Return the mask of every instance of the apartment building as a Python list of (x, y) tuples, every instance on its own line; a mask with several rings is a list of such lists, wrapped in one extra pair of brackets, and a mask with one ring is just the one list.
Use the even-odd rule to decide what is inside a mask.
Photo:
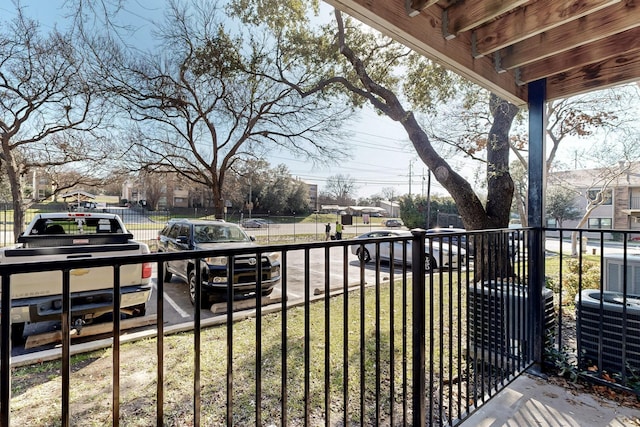
[[(640, 162), (621, 162), (617, 166), (609, 168), (600, 168), (555, 172), (549, 174), (548, 185), (559, 185), (576, 190), (575, 205), (583, 214), (588, 206), (587, 195), (591, 200), (604, 188), (604, 202), (593, 210), (589, 217), (586, 227), (593, 230), (609, 229), (640, 230)], [(563, 221), (563, 227), (571, 228), (577, 226), (579, 220), (573, 221)], [(556, 224), (548, 224), (552, 227)]]

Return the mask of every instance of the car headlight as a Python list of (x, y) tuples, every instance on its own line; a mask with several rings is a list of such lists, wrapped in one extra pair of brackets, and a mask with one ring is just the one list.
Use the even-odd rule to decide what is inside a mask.
[(271, 263), (273, 263), (279, 260), (280, 258), (280, 252), (273, 252), (266, 254), (266, 255)]
[(210, 257), (205, 259), (205, 260), (208, 265), (219, 266), (226, 266), (227, 264), (227, 257), (225, 256), (222, 256), (218, 257)]

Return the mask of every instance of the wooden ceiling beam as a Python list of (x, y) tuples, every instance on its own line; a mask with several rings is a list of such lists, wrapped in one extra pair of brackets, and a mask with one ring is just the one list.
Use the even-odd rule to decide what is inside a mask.
[(427, 8), (435, 4), (439, 0), (405, 0), (405, 8), (408, 15), (412, 17), (417, 16), (422, 10)]
[(598, 90), (626, 83), (637, 82), (640, 75), (640, 51), (630, 55), (620, 56), (555, 75), (547, 79), (547, 90), (548, 100), (560, 99), (595, 90)]
[(484, 56), (523, 40), (549, 30), (616, 3), (621, 0), (591, 0), (578, 2), (574, 0), (538, 0), (473, 31), (473, 49), (472, 53), (476, 58)]
[(640, 26), (595, 42), (587, 45), (581, 46), (558, 55), (535, 62), (519, 69), (518, 78), (522, 84), (537, 80), (546, 77), (558, 74), (579, 67), (581, 67), (604, 60), (617, 57), (624, 57), (625, 51), (628, 55), (640, 51)]
[[(547, 97), (552, 100), (629, 82), (640, 82), (640, 0), (485, 0), (323, 0), (384, 34), (518, 106), (526, 105), (528, 98), (527, 83), (545, 78), (547, 83)], [(415, 17), (408, 16), (414, 9), (421, 10)]]
[(494, 19), (499, 16), (508, 12), (531, 1), (532, 0), (492, 0), (488, 1), (480, 0), (468, 0), (464, 2), (458, 2), (445, 9), (443, 13), (443, 36), (447, 39), (451, 39), (455, 37), (460, 33), (467, 31), (480, 26)]
[(499, 68), (506, 69), (513, 69), (551, 56), (625, 31), (640, 25), (637, 16), (630, 12), (635, 8), (633, 0), (626, 0), (566, 24), (525, 40), (502, 50), (499, 54)]

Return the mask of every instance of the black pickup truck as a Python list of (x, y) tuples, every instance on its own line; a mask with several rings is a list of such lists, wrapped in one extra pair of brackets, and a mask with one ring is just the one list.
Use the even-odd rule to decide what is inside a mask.
[[(180, 219), (170, 221), (159, 234), (158, 252), (175, 252), (227, 248), (253, 247), (258, 245), (239, 226), (222, 221)], [(227, 289), (229, 283), (227, 263), (230, 258), (226, 256), (207, 258), (203, 260), (202, 285), (203, 306), (211, 302), (226, 299)], [(234, 256), (234, 272), (233, 285), (234, 297), (241, 297), (255, 295), (258, 279), (258, 260), (255, 254)], [(174, 274), (189, 284), (190, 301), (195, 305), (195, 291), (196, 287), (195, 260), (190, 259), (165, 263), (165, 281), (170, 281)], [(280, 280), (280, 268), (279, 253), (275, 252), (261, 255), (262, 275), (260, 292), (264, 296), (269, 295)]]

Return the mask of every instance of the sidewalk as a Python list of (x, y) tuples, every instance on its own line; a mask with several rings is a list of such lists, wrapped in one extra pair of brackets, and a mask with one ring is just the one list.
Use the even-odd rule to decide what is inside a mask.
[(532, 426), (549, 427), (602, 427), (606, 426), (617, 427), (640, 427), (640, 410), (619, 406), (616, 402), (597, 399), (587, 393), (575, 394), (564, 388), (528, 374), (523, 374), (461, 424), (476, 427), (528, 427)]

